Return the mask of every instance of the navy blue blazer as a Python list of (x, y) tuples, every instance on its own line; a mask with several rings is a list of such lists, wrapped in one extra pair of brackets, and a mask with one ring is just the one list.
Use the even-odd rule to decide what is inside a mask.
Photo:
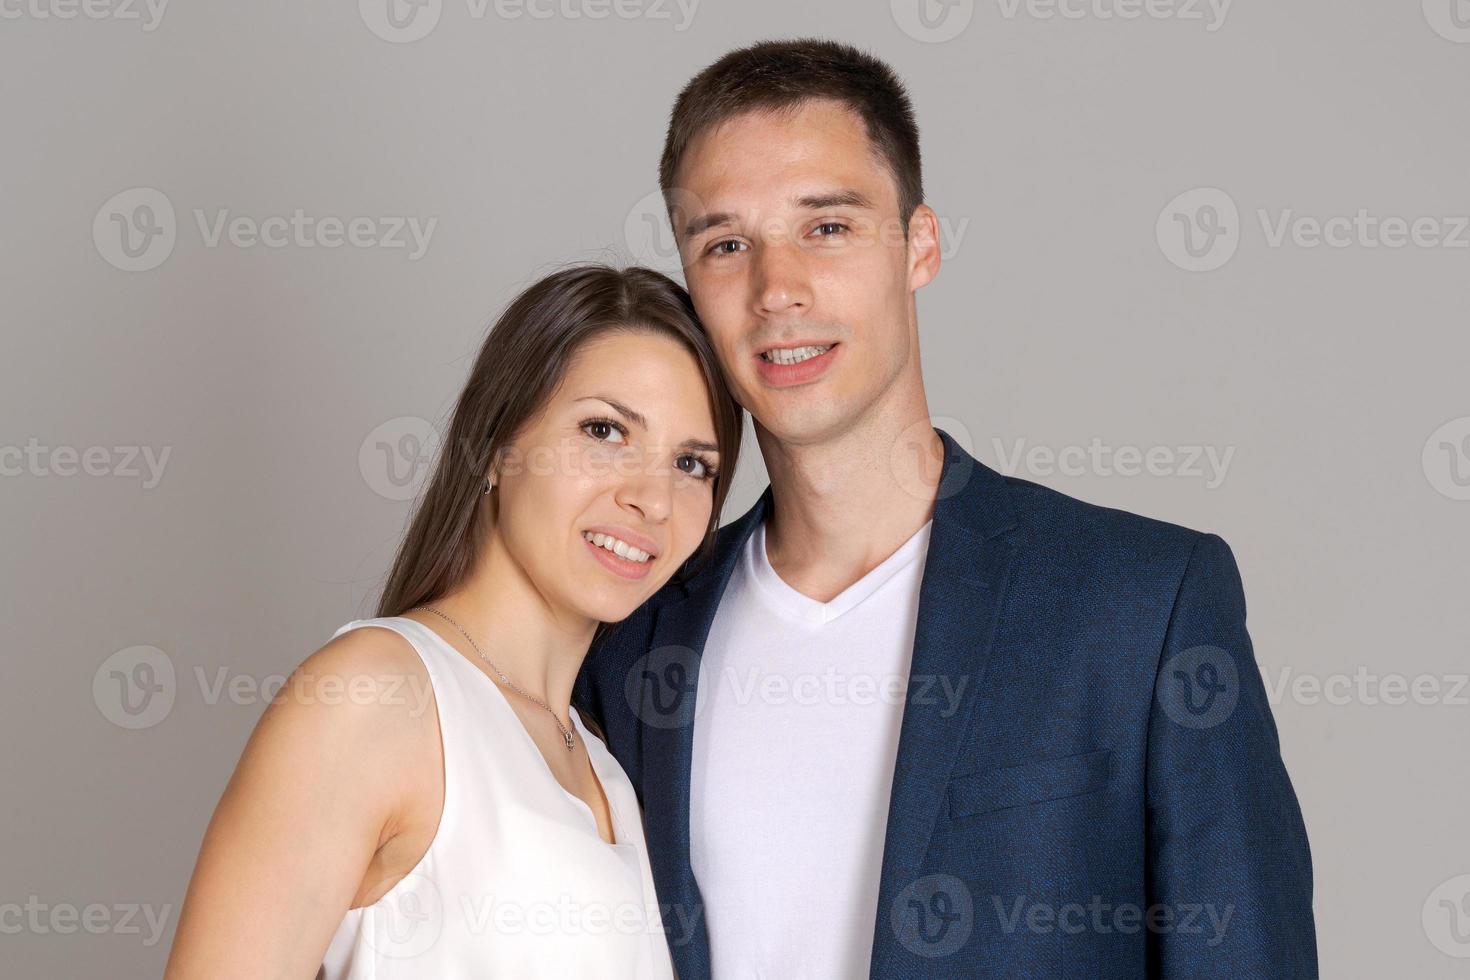
[[(1247, 632), (1242, 587), (1233, 555), (1220, 537), (1086, 503), (986, 468), (938, 428), (946, 450), (921, 585), (913, 655), (888, 814), (871, 967), (873, 977), (1140, 978), (1262, 980), (1317, 977), (1310, 847)], [(681, 980), (710, 976), (709, 943), (699, 886), (689, 864), (690, 764), (699, 657), (740, 548), (771, 507), (770, 486), (749, 513), (720, 529), (713, 561), (686, 582), (673, 581), (593, 647), (577, 680), (573, 700), (599, 723), (639, 794), (665, 932)], [(823, 882), (812, 881), (810, 901), (821, 902)]]

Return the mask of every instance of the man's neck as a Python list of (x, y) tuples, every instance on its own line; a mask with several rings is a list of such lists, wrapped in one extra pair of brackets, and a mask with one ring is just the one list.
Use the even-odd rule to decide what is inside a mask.
[(943, 461), (943, 442), (930, 424), (926, 406), (921, 416), (876, 420), (825, 442), (806, 444), (783, 443), (757, 423), (755, 432), (771, 478), (773, 509), (766, 526), (766, 553), (773, 568), (791, 587), (820, 602), (828, 602), (891, 555), (931, 519)]

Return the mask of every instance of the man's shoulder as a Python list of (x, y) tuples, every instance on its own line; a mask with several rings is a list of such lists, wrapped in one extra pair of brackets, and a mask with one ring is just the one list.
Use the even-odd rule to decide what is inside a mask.
[(997, 474), (996, 490), (1004, 495), (1030, 553), (1039, 560), (1058, 565), (1075, 567), (1078, 563), (1115, 574), (1133, 575), (1162, 572), (1176, 578), (1201, 542), (1212, 541), (1225, 545), (1216, 534), (1123, 509), (1094, 503), (1019, 477)]

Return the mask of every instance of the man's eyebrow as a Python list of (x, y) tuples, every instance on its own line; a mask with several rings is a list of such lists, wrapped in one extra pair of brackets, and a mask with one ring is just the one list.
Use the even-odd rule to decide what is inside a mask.
[[(794, 199), (795, 206), (804, 210), (821, 210), (840, 207), (851, 207), (873, 209), (874, 205), (868, 196), (855, 189), (842, 189), (828, 193), (809, 195)], [(735, 223), (735, 214), (728, 212), (715, 212), (694, 217), (685, 226), (684, 234), (686, 238), (692, 238), (712, 228)]]
[(733, 223), (735, 219), (733, 214), (726, 211), (695, 216), (685, 225), (685, 236), (691, 238), (702, 233), (710, 228)]
[[(627, 419), (642, 428), (647, 429), (647, 422), (645, 416), (615, 400), (602, 395), (590, 395), (575, 399), (575, 401), (596, 400), (604, 402)], [(689, 449), (718, 453), (718, 446), (710, 442), (691, 438), (684, 440), (678, 448)]]
[(829, 193), (799, 197), (795, 202), (798, 207), (807, 210), (820, 210), (839, 207), (852, 207), (872, 209), (874, 205), (866, 195), (856, 189), (843, 189)]

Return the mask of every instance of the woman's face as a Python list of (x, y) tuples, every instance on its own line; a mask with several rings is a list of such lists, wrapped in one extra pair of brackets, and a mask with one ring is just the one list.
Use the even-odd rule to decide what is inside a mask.
[(520, 432), (496, 471), (497, 532), (508, 552), (551, 605), (607, 623), (624, 619), (668, 581), (702, 541), (713, 507), (713, 476), (721, 464), (707, 390), (694, 355), (670, 337), (646, 332), (611, 332), (584, 343), (545, 410)]

